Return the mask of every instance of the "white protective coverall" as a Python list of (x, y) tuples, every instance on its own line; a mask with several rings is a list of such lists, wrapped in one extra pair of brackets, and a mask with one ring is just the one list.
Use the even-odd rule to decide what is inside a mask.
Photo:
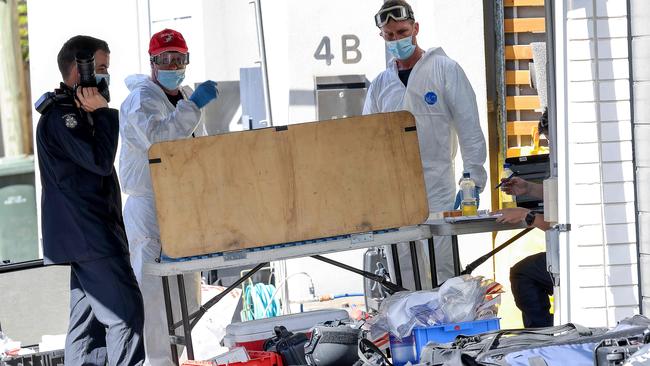
[[(470, 83), (461, 67), (453, 60), (448, 57), (441, 48), (432, 48), (425, 52), (413, 68), (406, 87), (399, 78), (396, 60), (392, 58), (387, 68), (373, 80), (368, 90), (362, 114), (367, 114), (405, 110), (410, 112), (415, 116), (421, 156), (430, 212), (434, 213), (453, 209), (457, 182), (454, 176), (454, 160), (458, 142), (460, 146), (464, 170), (469, 171), (477, 187), (485, 188), (487, 174), (483, 166), (486, 159), (486, 144), (480, 125), (475, 94)], [(453, 259), (450, 237), (434, 237), (437, 270), (439, 284), (453, 275)], [(412, 289), (411, 263), (408, 244), (403, 244), (399, 246), (400, 264), (405, 287)], [(430, 287), (431, 281), (425, 281), (429, 276), (426, 241), (422, 241), (418, 246), (422, 282), (424, 288)], [(386, 250), (387, 256), (391, 254), (391, 250)], [(388, 266), (392, 266), (391, 259)]]
[[(144, 274), (144, 264), (154, 262), (161, 254), (160, 237), (148, 159), (148, 150), (151, 145), (157, 142), (190, 138), (193, 133), (197, 136), (207, 135), (202, 119), (202, 113), (195, 103), (186, 99), (193, 93), (191, 88), (184, 86), (180, 90), (184, 97), (175, 108), (159, 85), (155, 84), (148, 75), (131, 75), (125, 81), (130, 93), (120, 107), (120, 127), (121, 147), (119, 173), (122, 190), (128, 197), (124, 209), (124, 220), (129, 246), (131, 263), (140, 287), (144, 301), (145, 315), (144, 335), (146, 355), (145, 365), (163, 366), (174, 365), (171, 355), (161, 277)], [(189, 313), (197, 310), (199, 305), (200, 275), (185, 275), (185, 283)], [(177, 285), (177, 281), (170, 281), (170, 290), (175, 322), (180, 319), (180, 312)]]

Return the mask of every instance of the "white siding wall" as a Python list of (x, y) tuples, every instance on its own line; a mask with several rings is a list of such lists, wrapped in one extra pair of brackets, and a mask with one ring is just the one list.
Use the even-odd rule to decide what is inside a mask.
[(559, 118), (558, 124), (566, 123), (568, 190), (568, 219), (572, 226), (568, 243), (568, 276), (564, 276), (562, 286), (568, 286), (569, 308), (566, 320), (587, 325), (614, 326), (617, 320), (639, 311), (633, 177), (630, 108), (627, 14), (626, 0), (567, 0), (566, 5), (566, 122)]
[(648, 64), (650, 58), (650, 4), (647, 0), (630, 0), (632, 51), (634, 97), (634, 128), (637, 189), (638, 228), (641, 275), (641, 284), (643, 291), (643, 313), (647, 314), (650, 310), (650, 267), (648, 263), (650, 259), (650, 197), (648, 187), (650, 176), (650, 71)]

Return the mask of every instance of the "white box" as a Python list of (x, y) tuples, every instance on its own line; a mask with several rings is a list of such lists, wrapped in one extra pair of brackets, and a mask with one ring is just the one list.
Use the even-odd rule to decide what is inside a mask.
[(290, 332), (307, 332), (316, 324), (328, 321), (343, 320), (349, 319), (348, 311), (341, 309), (324, 309), (300, 313), (281, 316), (238, 323), (232, 323), (226, 327), (226, 335), (224, 338), (224, 345), (230, 348), (236, 346), (240, 343), (254, 342), (268, 339), (274, 336), (274, 327), (280, 325), (285, 326)]

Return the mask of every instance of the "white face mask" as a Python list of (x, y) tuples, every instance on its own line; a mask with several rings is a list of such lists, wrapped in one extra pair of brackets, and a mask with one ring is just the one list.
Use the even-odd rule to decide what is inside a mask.
[(386, 44), (389, 51), (394, 57), (400, 60), (405, 60), (409, 58), (414, 52), (416, 48), (412, 41), (412, 35), (407, 37), (393, 41), (387, 41)]
[(176, 90), (180, 86), (184, 79), (185, 75), (185, 69), (177, 69), (175, 70), (158, 70), (157, 75), (157, 79), (161, 86), (168, 90)]

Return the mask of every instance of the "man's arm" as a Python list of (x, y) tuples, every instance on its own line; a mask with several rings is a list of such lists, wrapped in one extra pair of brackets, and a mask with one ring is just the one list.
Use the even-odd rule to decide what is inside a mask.
[[(507, 208), (494, 212), (501, 215), (496, 219), (497, 222), (502, 223), (518, 224), (524, 222), (526, 217), (531, 210), (524, 208), (516, 207), (518, 208)], [(531, 226), (539, 229), (545, 231), (551, 228), (550, 223), (544, 221), (544, 216), (540, 213), (536, 213), (535, 218)]]
[(446, 67), (445, 82), (445, 87), (447, 104), (451, 114), (452, 124), (458, 136), (464, 170), (469, 171), (477, 186), (485, 188), (487, 180), (487, 174), (484, 168), (484, 164), (486, 159), (486, 143), (480, 126), (476, 99), (475, 94), (470, 83), (462, 69), (456, 62), (449, 60)]
[(367, 92), (363, 108), (362, 114), (365, 115), (379, 113), (380, 111), (377, 105), (377, 102), (375, 96), (375, 91), (376, 87), (375, 82), (370, 84)]
[(120, 120), (128, 129), (132, 129), (128, 135), (123, 136), (123, 138), (132, 139), (138, 142), (143, 148), (147, 149), (153, 144), (158, 142), (171, 140), (190, 136), (195, 130), (200, 122), (201, 112), (195, 103), (187, 100), (180, 100), (172, 113), (165, 117), (162, 116), (159, 110), (160, 104), (154, 97), (150, 96), (143, 92), (131, 94), (122, 105), (120, 111)]
[(524, 195), (528, 195), (539, 199), (543, 199), (543, 185), (538, 183), (530, 182), (518, 177), (513, 177), (509, 179), (505, 178), (501, 180), (502, 184), (502, 190), (507, 194), (517, 196)]

